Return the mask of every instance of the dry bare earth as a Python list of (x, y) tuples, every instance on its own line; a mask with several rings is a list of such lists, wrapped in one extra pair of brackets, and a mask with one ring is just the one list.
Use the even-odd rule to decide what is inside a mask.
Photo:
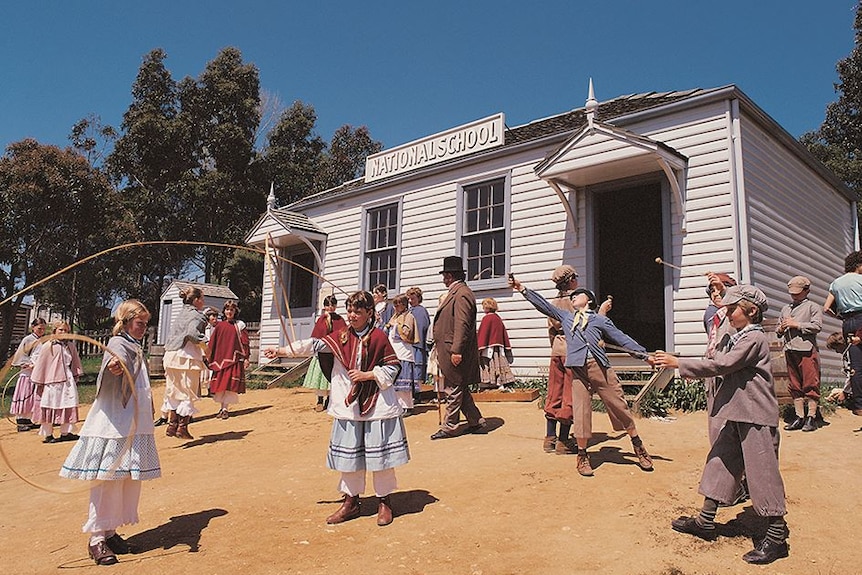
[[(674, 421), (638, 420), (640, 432), (655, 459), (656, 472), (645, 473), (636, 466), (628, 439), (611, 431), (605, 414), (593, 414), (597, 434), (591, 448), (596, 477), (583, 479), (575, 471), (574, 457), (545, 454), (541, 449), (543, 419), (535, 404), (481, 404), (494, 429), (490, 433), (432, 442), (428, 438), (438, 424), (434, 408), (406, 420), (413, 461), (398, 470), (400, 491), (393, 496), (395, 523), (382, 529), (376, 526), (376, 499), (363, 498), (363, 517), (338, 526), (325, 525), (324, 518), (338, 507), (337, 474), (324, 468), (330, 417), (312, 411), (313, 395), (301, 389), (249, 391), (233, 417), (226, 421), (213, 418), (215, 404), (205, 399), (200, 419), (192, 425), (193, 442), (168, 438), (157, 428), (164, 477), (144, 483), (139, 524), (119, 531), (145, 550), (139, 555), (122, 556), (119, 565), (98, 568), (86, 556), (86, 537), (79, 531), (87, 508), (87, 491), (64, 495), (34, 489), (0, 466), (2, 559), (8, 573), (43, 574), (65, 569), (147, 575), (154, 573), (261, 574), (375, 573), (492, 575), (598, 573), (602, 574), (857, 573), (862, 562), (855, 497), (862, 488), (859, 454), (861, 420), (842, 410), (830, 419), (831, 425), (814, 433), (782, 432), (781, 461), (788, 494), (791, 556), (766, 567), (748, 566), (740, 558), (763, 527), (746, 505), (719, 510), (721, 538), (710, 544), (670, 530), (669, 523), (676, 515), (694, 512), (702, 500), (695, 490), (707, 444), (705, 413), (681, 415)], [(4, 424), (0, 439), (15, 468), (41, 485), (66, 489), (84, 484), (56, 479), (56, 473), (71, 444), (42, 445), (34, 432), (21, 434)]]

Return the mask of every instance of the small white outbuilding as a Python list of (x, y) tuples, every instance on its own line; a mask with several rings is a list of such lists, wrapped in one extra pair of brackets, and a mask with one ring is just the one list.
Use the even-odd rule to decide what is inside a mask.
[(197, 287), (201, 290), (204, 296), (205, 306), (213, 307), (221, 314), (223, 304), (229, 300), (237, 300), (236, 294), (226, 286), (221, 285), (175, 280), (165, 289), (160, 298), (160, 312), (157, 336), (157, 343), (162, 344), (167, 340), (173, 320), (177, 317), (182, 306), (182, 298), (179, 293), (184, 288), (192, 286)]

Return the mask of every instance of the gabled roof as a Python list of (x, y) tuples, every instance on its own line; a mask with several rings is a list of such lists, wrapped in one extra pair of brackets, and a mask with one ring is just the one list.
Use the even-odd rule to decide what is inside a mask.
[(288, 231), (302, 231), (326, 235), (326, 232), (311, 220), (304, 214), (291, 211), (285, 208), (277, 208), (270, 211), (270, 215)]
[(268, 209), (258, 220), (246, 236), (244, 241), (249, 244), (254, 237), (259, 233), (262, 226), (267, 219), (271, 219), (284, 229), (288, 235), (294, 235), (313, 236), (324, 238), (329, 234), (321, 228), (304, 214), (289, 210), (285, 207), (280, 208)]
[(202, 283), (178, 280), (174, 280), (162, 293), (161, 298), (173, 287), (181, 290), (187, 287), (198, 287), (204, 296), (226, 299), (237, 299), (237, 295), (227, 286), (215, 284)]
[[(606, 102), (599, 103), (595, 116), (596, 121), (609, 122), (611, 119), (686, 99), (708, 91), (700, 89), (693, 89), (688, 91), (653, 92), (620, 96)], [(507, 130), (505, 136), (505, 146), (512, 146), (525, 142), (563, 133), (573, 132), (581, 129), (587, 124), (585, 107), (583, 107), (551, 117), (533, 121), (527, 124)]]
[[(697, 88), (683, 91), (649, 92), (621, 96), (599, 103), (595, 116), (596, 121), (619, 126), (639, 118), (718, 100), (738, 99), (744, 109), (765, 126), (768, 131), (848, 198), (856, 201), (856, 195), (789, 133), (733, 84), (720, 87), (707, 89)], [(397, 181), (405, 181), (422, 177), (448, 169), (455, 165), (467, 165), (521, 149), (543, 145), (560, 144), (587, 125), (586, 108), (582, 107), (505, 130), (504, 144), (496, 148), (464, 157), (457, 158), (431, 166), (366, 184), (362, 177), (302, 199), (288, 206), (291, 210), (301, 210), (315, 205), (329, 203), (335, 199), (356, 194), (386, 186)]]

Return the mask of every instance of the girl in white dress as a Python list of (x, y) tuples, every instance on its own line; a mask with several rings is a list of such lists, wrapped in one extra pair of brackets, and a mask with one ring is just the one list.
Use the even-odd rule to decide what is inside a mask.
[[(60, 477), (94, 481), (90, 493), (89, 514), (82, 531), (90, 534), (88, 554), (99, 566), (117, 563), (116, 553), (133, 553), (133, 547), (115, 532), (118, 526), (138, 523), (138, 508), (142, 481), (161, 477), (160, 465), (154, 437), (152, 393), (146, 364), (140, 342), (146, 331), (150, 315), (146, 307), (136, 299), (122, 302), (115, 313), (114, 336), (109, 340), (98, 378), (96, 397), (80, 433), (81, 437), (68, 456), (60, 471)], [(126, 375), (123, 366), (127, 369), (132, 381)]]

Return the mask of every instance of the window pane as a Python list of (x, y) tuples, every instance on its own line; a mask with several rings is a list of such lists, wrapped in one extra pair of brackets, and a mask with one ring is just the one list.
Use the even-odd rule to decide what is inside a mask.
[(468, 279), (487, 279), (506, 275), (506, 228), (505, 213), (506, 203), (504, 178), (493, 181), (464, 187), (464, 202), (465, 208), (462, 238), (466, 261)]
[(490, 225), (494, 228), (500, 228), (504, 226), (504, 206), (501, 204), (493, 206), (493, 211)]

